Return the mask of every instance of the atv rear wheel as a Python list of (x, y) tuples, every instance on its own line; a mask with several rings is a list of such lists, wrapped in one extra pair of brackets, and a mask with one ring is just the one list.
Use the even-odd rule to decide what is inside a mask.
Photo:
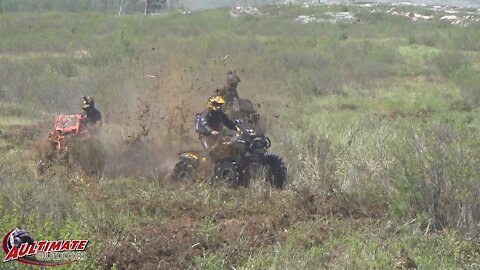
[(55, 144), (48, 140), (40, 140), (36, 142), (34, 146), (36, 163), (37, 174), (41, 176), (42, 175), (46, 172), (48, 168), (56, 157), (56, 144)]
[(266, 158), (265, 163), (267, 166), (267, 171), (266, 180), (274, 187), (279, 189), (283, 189), (286, 183), (287, 177), (287, 169), (284, 163), (281, 158), (275, 155), (268, 155)]
[(241, 186), (241, 174), (239, 169), (234, 161), (229, 160), (225, 160), (218, 163), (217, 164), (214, 169), (214, 178), (216, 182), (222, 182), (226, 183), (228, 187), (235, 188), (237, 188), (240, 184)]
[(175, 165), (173, 175), (173, 179), (176, 181), (181, 182), (185, 182), (192, 181), (194, 176), (194, 169), (195, 171), (193, 164), (189, 161), (185, 160), (181, 160)]

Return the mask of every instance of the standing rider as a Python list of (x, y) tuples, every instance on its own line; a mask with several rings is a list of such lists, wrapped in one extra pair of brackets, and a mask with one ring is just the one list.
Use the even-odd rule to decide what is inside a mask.
[(196, 130), (199, 134), (199, 138), (202, 145), (204, 149), (210, 152), (214, 149), (217, 143), (219, 134), (222, 129), (224, 125), (232, 130), (236, 130), (237, 132), (241, 132), (240, 128), (231, 120), (228, 118), (222, 110), (222, 105), (225, 104), (225, 100), (220, 96), (211, 96), (208, 101), (208, 109), (204, 111), (199, 115), (198, 124), (200, 127)]
[(233, 107), (234, 103), (239, 99), (239, 96), (237, 90), (237, 86), (239, 82), (241, 82), (240, 78), (236, 75), (236, 71), (235, 70), (227, 71), (226, 84), (219, 89), (216, 90), (216, 95), (218, 95), (222, 97), (226, 102), (227, 107), (227, 111), (230, 111)]
[(83, 96), (81, 101), (82, 115), (82, 125), (88, 128), (97, 128), (101, 126), (102, 122), (102, 117), (100, 112), (94, 107), (95, 103), (93, 98), (89, 96)]

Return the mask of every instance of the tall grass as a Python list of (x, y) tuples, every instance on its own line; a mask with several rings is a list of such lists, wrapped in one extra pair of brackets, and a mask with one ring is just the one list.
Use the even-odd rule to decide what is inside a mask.
[[(169, 227), (190, 219), (193, 239), (198, 240), (202, 256), (194, 252), (178, 260), (185, 266), (215, 269), (221, 267), (272, 268), (392, 268), (398, 252), (405, 247), (422, 268), (475, 267), (477, 250), (469, 239), (479, 234), (479, 135), (478, 26), (460, 27), (437, 22), (415, 23), (406, 18), (370, 12), (365, 8), (347, 7), (362, 20), (359, 24), (298, 24), (293, 21), (298, 15), (340, 11), (346, 7), (325, 5), (307, 9), (296, 7), (264, 7), (270, 15), (230, 18), (225, 9), (202, 11), (186, 14), (118, 17), (94, 13), (71, 14), (57, 13), (0, 14), (0, 78), (1, 146), (5, 153), (1, 158), (0, 214), (5, 217), (1, 230), (28, 225), (38, 238), (90, 237), (95, 244), (94, 255), (117, 259), (114, 263), (93, 257), (84, 267), (122, 267), (126, 265), (117, 255), (129, 246), (125, 238), (150, 239), (137, 231), (147, 225), (173, 233)], [(196, 140), (189, 132), (193, 112), (205, 108), (204, 100), (223, 82), (226, 70), (235, 67), (242, 80), (239, 86), (240, 95), (255, 101), (273, 144), (271, 151), (283, 156), (289, 168), (289, 183), (286, 191), (276, 192), (257, 182), (250, 190), (233, 191), (200, 183), (184, 186), (173, 185), (155, 171), (143, 173), (141, 177), (91, 177), (67, 171), (60, 165), (45, 177), (35, 176), (29, 143), (36, 135), (23, 136), (19, 126), (29, 127), (40, 118), (52, 119), (52, 113), (77, 111), (79, 96), (93, 95), (112, 134), (129, 137), (132, 128), (143, 129), (153, 144), (165, 144), (164, 134)], [(228, 246), (224, 229), (242, 225), (234, 222), (245, 222), (253, 230)]]

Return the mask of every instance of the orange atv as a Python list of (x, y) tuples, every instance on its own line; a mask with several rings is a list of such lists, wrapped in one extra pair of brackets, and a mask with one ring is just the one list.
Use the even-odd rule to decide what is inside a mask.
[(64, 144), (64, 141), (67, 136), (77, 135), (81, 134), (87, 136), (88, 131), (86, 128), (83, 132), (81, 124), (83, 116), (82, 114), (76, 114), (74, 115), (57, 115), (55, 121), (55, 125), (53, 131), (49, 135), (48, 140), (54, 144), (57, 152), (57, 154), (65, 153), (67, 149), (67, 145)]
[[(84, 147), (78, 147), (72, 151), (73, 141), (83, 140), (82, 144), (86, 144), (86, 141), (90, 139), (92, 134), (90, 129), (82, 125), (83, 115), (81, 114), (74, 114), (70, 115), (57, 115), (55, 119), (55, 124), (53, 130), (49, 133), (48, 140), (41, 146), (36, 148), (39, 155), (39, 159), (37, 163), (37, 169), (41, 175), (43, 174), (52, 162), (55, 159), (63, 161), (71, 165), (73, 160), (71, 156), (72, 152), (77, 155), (85, 155)], [(95, 156), (102, 152), (97, 149), (95, 152)], [(84, 157), (84, 159), (93, 159), (90, 157)], [(92, 152), (88, 148), (87, 151)], [(92, 142), (87, 143), (92, 145)]]

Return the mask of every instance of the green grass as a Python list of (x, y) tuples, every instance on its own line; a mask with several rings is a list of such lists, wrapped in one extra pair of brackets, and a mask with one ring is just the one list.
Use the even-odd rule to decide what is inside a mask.
[[(6, 232), (16, 227), (27, 227), (37, 239), (89, 238), (88, 259), (70, 268), (122, 269), (128, 266), (150, 269), (155, 267), (203, 269), (393, 269), (403, 248), (421, 269), (473, 269), (479, 265), (478, 237), (480, 216), (478, 167), (480, 163), (478, 66), (480, 29), (476, 23), (464, 28), (436, 21), (417, 23), (403, 17), (371, 12), (368, 8), (337, 5), (322, 5), (308, 9), (297, 6), (267, 6), (260, 9), (271, 15), (230, 18), (226, 9), (198, 11), (191, 14), (166, 13), (156, 16), (116, 16), (97, 13), (0, 13), (0, 146), (4, 154), (0, 158), (0, 215), (4, 217), (0, 231)], [(204, 182), (184, 184), (171, 183), (168, 176), (180, 150), (199, 145), (192, 131), (192, 114), (205, 108), (204, 100), (223, 82), (226, 71), (234, 67), (242, 80), (239, 86), (240, 95), (259, 104), (258, 108), (273, 143), (271, 151), (283, 157), (289, 168), (289, 183), (285, 191), (272, 190), (259, 179), (248, 189), (233, 190)], [(35, 142), (46, 137), (56, 113), (77, 113), (79, 97), (92, 94), (104, 117), (103, 142), (114, 155), (107, 160), (107, 165), (121, 168), (99, 176), (89, 176), (57, 164), (42, 177), (35, 173)], [(347, 9), (362, 20), (357, 24), (298, 24), (293, 20), (300, 15), (322, 16), (326, 12), (338, 12)], [(403, 11), (433, 12), (420, 7), (401, 7)], [(142, 138), (142, 144), (134, 144), (134, 138)]]
[[(454, 269), (458, 267), (459, 263), (468, 257), (472, 266), (478, 264), (478, 259), (471, 256), (472, 248), (470, 242), (457, 242), (455, 235), (432, 236), (428, 237), (422, 236), (422, 232), (410, 232), (393, 235), (384, 232), (387, 228), (375, 231), (367, 229), (372, 224), (364, 224), (362, 230), (351, 229), (343, 221), (333, 221), (334, 229), (327, 225), (323, 230), (330, 230), (341, 231), (337, 236), (323, 240), (321, 244), (299, 248), (299, 244), (294, 240), (281, 247), (277, 246), (267, 250), (249, 259), (245, 266), (246, 269), (266, 268), (281, 269), (287, 268), (292, 269), (370, 269), (377, 268), (381, 269), (394, 268), (400, 259), (400, 252), (403, 248), (408, 252), (408, 256), (414, 260), (419, 268), (426, 269)], [(312, 228), (319, 225), (314, 223), (306, 226)], [(302, 235), (309, 231), (308, 229), (297, 233)], [(435, 254), (430, 251), (435, 248)], [(289, 232), (293, 235), (297, 232)]]

